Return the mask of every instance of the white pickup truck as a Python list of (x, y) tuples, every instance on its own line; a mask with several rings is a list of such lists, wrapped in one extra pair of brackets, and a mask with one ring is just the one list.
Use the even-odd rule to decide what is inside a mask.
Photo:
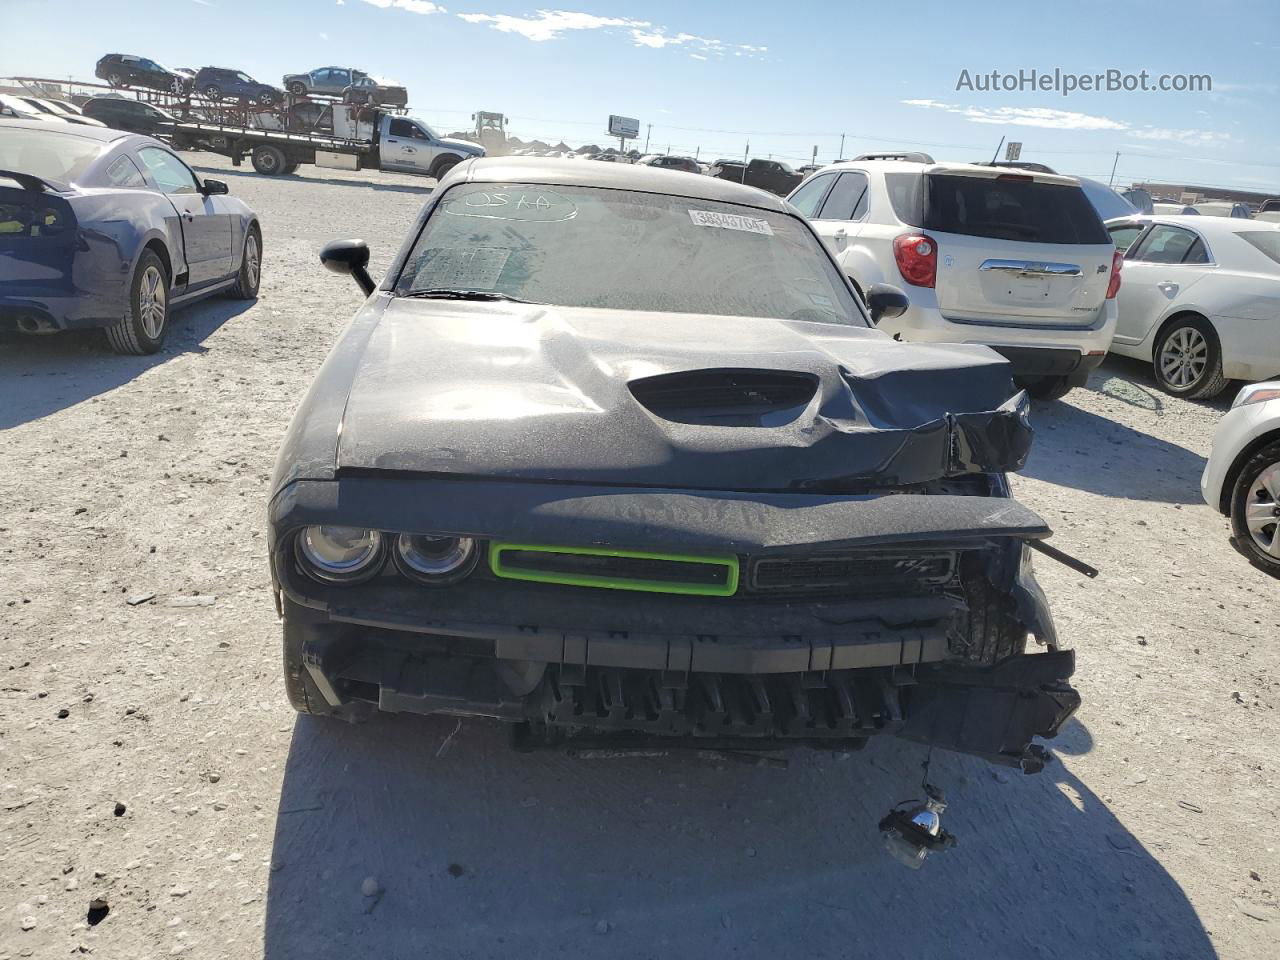
[(256, 171), (267, 176), (293, 173), (302, 163), (341, 169), (377, 169), (441, 177), (462, 160), (485, 155), (485, 149), (477, 143), (439, 136), (425, 121), (366, 106), (341, 104), (332, 106), (331, 131), (289, 132), (284, 126), (273, 113), (257, 117), (258, 126), (233, 125), (206, 121), (180, 121), (171, 126), (174, 147), (207, 150), (229, 156), (237, 167), (248, 155)]

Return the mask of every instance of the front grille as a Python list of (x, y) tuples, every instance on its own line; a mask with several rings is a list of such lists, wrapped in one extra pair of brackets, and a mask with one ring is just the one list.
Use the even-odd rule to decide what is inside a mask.
[(510, 544), (494, 542), (490, 545), (489, 558), (491, 571), (500, 578), (619, 590), (711, 596), (732, 596), (738, 585), (738, 560), (736, 556), (710, 557), (613, 550), (598, 548)]
[(757, 558), (751, 563), (748, 584), (750, 591), (765, 594), (827, 592), (867, 592), (909, 590), (946, 585), (954, 576), (956, 560), (954, 553), (938, 552), (934, 553), (888, 554), (872, 553), (822, 554), (800, 557)]

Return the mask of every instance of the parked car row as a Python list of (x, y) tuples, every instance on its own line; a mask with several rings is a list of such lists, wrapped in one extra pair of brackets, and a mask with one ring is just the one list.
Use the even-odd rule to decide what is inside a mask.
[(407, 106), (407, 92), (403, 86), (385, 83), (358, 69), (347, 67), (321, 67), (305, 73), (284, 75), (281, 88), (259, 81), (243, 71), (233, 68), (206, 66), (197, 71), (168, 68), (151, 59), (135, 55), (112, 53), (100, 58), (95, 67), (95, 76), (116, 88), (140, 88), (161, 91), (180, 96), (194, 94), (215, 101), (231, 101), (262, 106), (274, 106), (284, 101), (286, 90), (297, 98), (318, 95), (337, 97), (375, 105)]
[(1232, 379), (1254, 381), (1280, 374), (1280, 225), (1228, 216), (1143, 216), (1101, 183), (1058, 175), (1037, 164), (938, 164), (925, 154), (871, 155), (822, 168), (788, 197), (822, 237), (860, 293), (884, 282), (905, 284), (911, 304), (901, 316), (882, 322), (885, 329), (907, 340), (984, 343), (1009, 358), (1019, 382), (1035, 396), (1054, 398), (1081, 384), (1109, 351), (1150, 361), (1158, 384), (1169, 393), (1192, 398), (1212, 398)]

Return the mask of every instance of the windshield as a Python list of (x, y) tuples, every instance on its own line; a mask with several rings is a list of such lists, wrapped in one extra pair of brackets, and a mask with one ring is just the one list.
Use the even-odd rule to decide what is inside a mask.
[(409, 118), (416, 124), (426, 133), (429, 139), (436, 140), (440, 140), (441, 138), (432, 127), (422, 120), (417, 118)]
[[(105, 145), (100, 141), (62, 132), (24, 129), (10, 129), (0, 139), (0, 169), (30, 174), (46, 180), (68, 183), (77, 180), (102, 151)], [(66, 123), (55, 126), (72, 126)]]
[(799, 218), (729, 203), (656, 194), (575, 186), (549, 187), (525, 184), (463, 184), (450, 189), (426, 222), (395, 288), (398, 295), (445, 290), (479, 291), (527, 301), (571, 307), (761, 317), (862, 325), (867, 323), (827, 254)]

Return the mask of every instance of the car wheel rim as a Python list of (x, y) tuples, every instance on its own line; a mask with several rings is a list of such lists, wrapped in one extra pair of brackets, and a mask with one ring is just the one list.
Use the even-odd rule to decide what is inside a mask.
[(1280, 561), (1280, 461), (1263, 469), (1252, 482), (1244, 510), (1244, 520), (1255, 546), (1267, 556)]
[(245, 262), (247, 280), (250, 287), (256, 287), (258, 282), (260, 265), (260, 256), (258, 242), (256, 236), (250, 235), (246, 241)]
[(162, 274), (156, 266), (149, 266), (144, 272), (139, 292), (139, 312), (142, 329), (151, 340), (159, 339), (165, 325), (166, 296)]
[(1208, 364), (1209, 348), (1208, 341), (1201, 332), (1190, 326), (1175, 330), (1165, 341), (1159, 356), (1159, 368), (1162, 379), (1174, 387), (1185, 388), (1197, 382), (1203, 375)]

